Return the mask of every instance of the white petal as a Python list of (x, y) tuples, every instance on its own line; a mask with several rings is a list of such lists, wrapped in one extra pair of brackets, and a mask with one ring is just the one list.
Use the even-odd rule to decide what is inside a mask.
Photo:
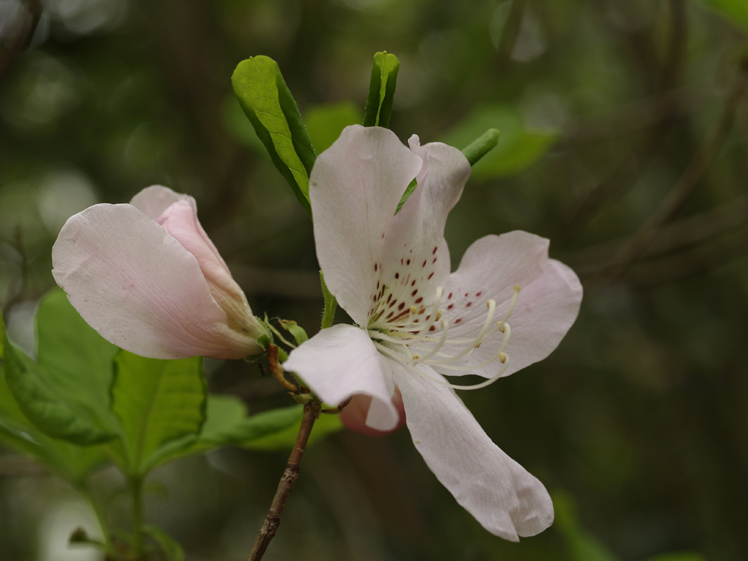
[(389, 368), (364, 330), (350, 325), (339, 324), (323, 330), (291, 352), (288, 359), (283, 365), (286, 371), (297, 373), (317, 396), (326, 403), (336, 405), (355, 395), (360, 394), (372, 396), (373, 400), (367, 421), (368, 425), (378, 430), (387, 431), (396, 427), (399, 419), (398, 413), (390, 400), (394, 389)]
[(339, 303), (359, 325), (364, 325), (368, 319), (369, 305), (377, 280), (384, 236), (394, 215), (398, 203), (407, 186), (421, 168), (421, 160), (403, 145), (391, 131), (382, 128), (353, 126), (345, 129), (337, 141), (317, 158), (310, 179), (310, 198), (314, 220), (314, 232), (318, 259), (328, 287)]
[(443, 286), (450, 272), (450, 256), (443, 234), (448, 213), (459, 199), (470, 172), (470, 166), (464, 155), (458, 149), (439, 143), (428, 144), (422, 147), (418, 143), (418, 137), (414, 135), (410, 140), (411, 150), (423, 159), (423, 166), (418, 176), (418, 187), (395, 217), (386, 235), (382, 258), (382, 283), (392, 294), (391, 306), (383, 317), (397, 318), (398, 303), (404, 303), (403, 309), (407, 311), (412, 305), (429, 307), (432, 303), (436, 287)]
[(213, 298), (195, 257), (153, 220), (131, 205), (103, 205), (94, 206), (70, 218), (61, 231), (52, 251), (53, 273), (56, 281), (67, 293), (70, 301), (88, 323), (109, 341), (131, 352), (154, 358), (179, 358), (198, 355), (219, 358), (242, 358), (258, 352), (259, 348), (252, 337), (228, 327), (226, 315)]
[[(449, 338), (468, 339), (477, 335), (485, 322), (487, 311), (486, 300), (493, 299), (497, 302), (495, 322), (501, 320), (509, 308), (515, 284), (520, 287), (517, 303), (508, 322), (512, 332), (505, 352), (511, 361), (504, 375), (508, 375), (545, 358), (554, 350), (576, 319), (582, 299), (582, 287), (575, 273), (562, 263), (548, 258), (548, 240), (526, 232), (516, 231), (498, 236), (488, 236), (478, 240), (468, 248), (457, 271), (449, 277), (442, 306), (444, 317), (450, 321)], [(479, 365), (495, 354), (504, 336), (499, 332), (489, 339), (484, 339), (480, 347), (464, 359), (453, 364), (463, 366)], [(491, 378), (496, 374), (501, 364), (497, 362), (468, 372)], [(467, 374), (435, 366), (444, 375)], [(444, 353), (455, 352), (456, 347), (445, 346)]]
[(180, 201), (186, 201), (197, 213), (197, 208), (196, 203), (193, 197), (183, 194), (177, 193), (166, 187), (158, 185), (153, 185), (142, 190), (131, 199), (130, 204), (145, 214), (153, 220), (157, 220), (166, 209), (173, 204)]
[[(459, 504), (467, 510), (490, 532), (505, 539), (518, 541), (518, 536), (532, 536), (546, 529), (553, 522), (553, 507), (550, 497), (542, 484), (492, 442), (453, 390), (425, 378), (394, 362), (393, 374), (402, 394), (406, 415), (406, 422), (416, 447), (439, 480), (453, 495)], [(429, 368), (424, 368), (423, 374), (443, 380), (438, 374)]]

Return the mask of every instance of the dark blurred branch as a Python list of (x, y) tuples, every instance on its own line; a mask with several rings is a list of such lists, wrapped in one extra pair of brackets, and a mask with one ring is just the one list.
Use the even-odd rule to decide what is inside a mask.
[(13, 61), (19, 53), (28, 47), (31, 41), (42, 14), (42, 7), (39, 0), (27, 0), (26, 2), (15, 33), (6, 43), (0, 46), (0, 82), (11, 65)]
[(20, 225), (16, 225), (14, 232), (14, 238), (12, 246), (19, 256), (19, 261), (18, 265), (20, 270), (19, 276), (20, 278), (18, 288), (14, 290), (14, 282), (9, 283), (8, 292), (5, 302), (2, 303), (2, 312), (4, 317), (6, 317), (11, 307), (18, 302), (22, 300), (26, 292), (29, 274), (28, 267), (28, 260), (23, 239), (23, 232)]
[[(689, 251), (662, 258), (634, 264), (621, 274), (620, 279), (630, 287), (639, 287), (654, 286), (671, 282), (725, 265), (734, 260), (743, 257), (748, 254), (748, 236), (745, 231), (740, 231), (726, 238), (703, 244)], [(591, 284), (590, 289), (597, 288)]]
[[(660, 77), (654, 84), (655, 93), (648, 108), (650, 117), (644, 116), (644, 121), (656, 127), (648, 137), (636, 144), (636, 149), (630, 154), (607, 176), (574, 203), (554, 236), (557, 244), (562, 244), (584, 227), (595, 217), (606, 202), (618, 196), (635, 183), (636, 176), (643, 171), (656, 156), (674, 121), (681, 112), (680, 96), (676, 90), (686, 44), (686, 23), (684, 0), (670, 0), (670, 34), (666, 61), (659, 71)], [(652, 68), (656, 60), (653, 42), (646, 30), (624, 31), (624, 36), (630, 45), (642, 70), (643, 75), (651, 82)], [(631, 113), (631, 122), (636, 123), (641, 122), (642, 116)], [(624, 129), (630, 130), (631, 124), (625, 124)], [(623, 1), (620, 9), (627, 9)]]
[(509, 12), (503, 26), (498, 47), (498, 63), (499, 67), (506, 67), (510, 62), (513, 51), (522, 26), (523, 17), (527, 0), (512, 0)]
[(605, 284), (612, 282), (649, 246), (662, 229), (663, 225), (673, 217), (696, 186), (719, 149), (731, 128), (739, 105), (748, 83), (748, 65), (743, 65), (738, 72), (727, 100), (723, 114), (714, 129), (694, 157), (669, 194), (643, 226), (619, 250), (605, 269), (594, 282)]
[(49, 471), (44, 467), (32, 461), (22, 457), (10, 455), (0, 456), (0, 477), (22, 477), (31, 476), (48, 475)]
[(298, 478), (300, 466), (311, 431), (319, 412), (319, 401), (313, 400), (305, 405), (301, 425), (294, 446), (267, 516), (259, 533), (248, 561), (259, 561), (264, 555), (267, 548), (277, 532), (284, 507), (290, 493)]
[[(739, 227), (748, 224), (748, 196), (744, 196), (728, 204), (681, 219), (666, 226), (657, 237), (640, 255), (639, 259), (658, 257), (695, 245)], [(603, 270), (610, 255), (615, 255), (628, 240), (625, 238), (599, 244), (576, 251), (564, 259), (582, 276), (592, 277)]]

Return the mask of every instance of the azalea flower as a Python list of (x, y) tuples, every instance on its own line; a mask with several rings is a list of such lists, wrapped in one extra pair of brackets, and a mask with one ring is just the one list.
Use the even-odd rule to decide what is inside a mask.
[(143, 190), (127, 204), (97, 204), (71, 217), (62, 228), (52, 251), (53, 276), (83, 318), (108, 341), (124, 349), (146, 357), (168, 359), (201, 356), (223, 359), (236, 359), (263, 353), (256, 339), (267, 331), (253, 315), (244, 293), (233, 279), (227, 266), (198, 221), (195, 199), (161, 186), (153, 186)]
[[(438, 142), (422, 146), (414, 134), (407, 149), (389, 129), (355, 126), (346, 128), (339, 139), (317, 159), (309, 180), (317, 254), (327, 287), (357, 325), (339, 324), (323, 330), (291, 352), (284, 368), (301, 376), (315, 394), (326, 403), (342, 403), (356, 395), (371, 399), (365, 425), (378, 431), (391, 431), (401, 420), (392, 398), (398, 388), (413, 442), (433, 472), (461, 504), (489, 531), (508, 540), (538, 534), (553, 522), (553, 506), (545, 487), (491, 441), (454, 391), (467, 386), (451, 384), (445, 377), (473, 374), (486, 378), (479, 388), (546, 357), (556, 347), (577, 316), (583, 291), (576, 275), (562, 263), (548, 258), (548, 240), (521, 231), (481, 238), (468, 248), (457, 271), (450, 275), (450, 256), (443, 234), (446, 217), (459, 198), (471, 170), (461, 151)], [(397, 204), (414, 176), (418, 186), (398, 213)]]

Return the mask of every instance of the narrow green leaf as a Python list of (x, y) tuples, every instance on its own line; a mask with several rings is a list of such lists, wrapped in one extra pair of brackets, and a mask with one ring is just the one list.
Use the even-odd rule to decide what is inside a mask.
[(399, 61), (396, 56), (385, 52), (379, 52), (374, 55), (369, 91), (366, 103), (363, 125), (368, 126), (374, 126), (389, 127), (399, 66)]
[[(471, 166), (477, 163), (480, 159), (498, 145), (499, 131), (495, 129), (489, 129), (464, 149), (462, 151), (468, 160)], [(415, 190), (417, 186), (417, 182), (415, 178), (408, 186), (401, 199), (395, 212), (399, 212), (402, 207)]]
[(291, 333), (295, 340), (298, 345), (299, 345), (308, 340), (308, 336), (305, 330), (301, 327), (295, 321), (291, 320), (280, 320), (280, 323), (283, 328)]
[(257, 56), (240, 62), (232, 76), (232, 86), (241, 106), (271, 157), (272, 161), (291, 187), (298, 200), (307, 211), (311, 213), (308, 193), (309, 187), (309, 177), (316, 155), (294, 99), (284, 80), (276, 62), (265, 56)]
[(142, 529), (159, 547), (161, 551), (169, 561), (183, 561), (185, 557), (184, 551), (180, 544), (161, 528), (153, 525), (144, 525)]
[(126, 463), (123, 468), (131, 477), (143, 477), (147, 471), (145, 467), (153, 464), (148, 459), (162, 445), (171, 440), (198, 433), (204, 423), (207, 392), (201, 357), (177, 360), (160, 360), (146, 358), (121, 350), (115, 360), (115, 379), (112, 391), (114, 411), (120, 419), (124, 431)]
[(618, 561), (616, 556), (598, 539), (586, 531), (579, 522), (573, 497), (565, 493), (557, 493), (552, 497), (556, 514), (555, 526), (564, 538), (572, 558), (576, 561)]
[(0, 309), (0, 360), (3, 359), (4, 354), (3, 354), (5, 334), (5, 327), (3, 315)]
[(320, 278), (324, 301), (323, 315), (321, 325), (321, 330), (332, 326), (337, 306), (336, 298), (331, 294), (326, 285), (322, 271), (320, 271)]
[(500, 134), (497, 129), (489, 129), (486, 132), (464, 149), (462, 151), (470, 164), (472, 166), (490, 151), (497, 146)]

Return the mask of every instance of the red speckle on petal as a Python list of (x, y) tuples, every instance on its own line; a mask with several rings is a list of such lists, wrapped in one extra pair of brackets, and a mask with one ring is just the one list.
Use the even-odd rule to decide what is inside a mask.
[(432, 261), (432, 264), (436, 262), (437, 260), (436, 256)]
[(448, 310), (453, 308), (454, 306), (454, 304), (452, 303), (448, 305), (447, 308)]
[(437, 251), (438, 247), (434, 247), (433, 252), (432, 250), (432, 254), (435, 254)]
[(419, 304), (423, 301), (423, 297), (419, 297), (419, 298), (415, 300), (416, 305), (417, 304)]
[(404, 308), (405, 304), (404, 302), (403, 302), (399, 304), (398, 309), (398, 310), (402, 310)]
[(462, 320), (462, 318), (458, 318), (455, 322), (455, 324), (457, 324), (461, 322)]
[(476, 293), (476, 297), (480, 297), (482, 295), (482, 291), (480, 291)]
[(472, 302), (468, 302), (466, 305), (466, 307), (470, 307), (472, 306)]
[(418, 289), (415, 289), (411, 294), (411, 296), (415, 296), (418, 292)]
[(395, 279), (399, 279), (399, 272), (396, 272), (395, 275)]
[(409, 259), (407, 259), (406, 264), (409, 265), (411, 264), (411, 260)]
[(411, 283), (411, 286), (415, 286), (416, 282), (415, 278)]
[(426, 267), (428, 261), (426, 260), (425, 259), (422, 265), (422, 267)]
[(376, 262), (374, 265), (374, 271), (376, 272), (378, 269), (378, 265)]
[(436, 329), (434, 325), (432, 325), (431, 327), (430, 325), (429, 331), (432, 332), (436, 330), (434, 329)]
[(465, 297), (468, 297), (469, 295), (469, 293), (465, 293)]
[(448, 296), (448, 299), (451, 299), (453, 295), (453, 294), (451, 291)]

